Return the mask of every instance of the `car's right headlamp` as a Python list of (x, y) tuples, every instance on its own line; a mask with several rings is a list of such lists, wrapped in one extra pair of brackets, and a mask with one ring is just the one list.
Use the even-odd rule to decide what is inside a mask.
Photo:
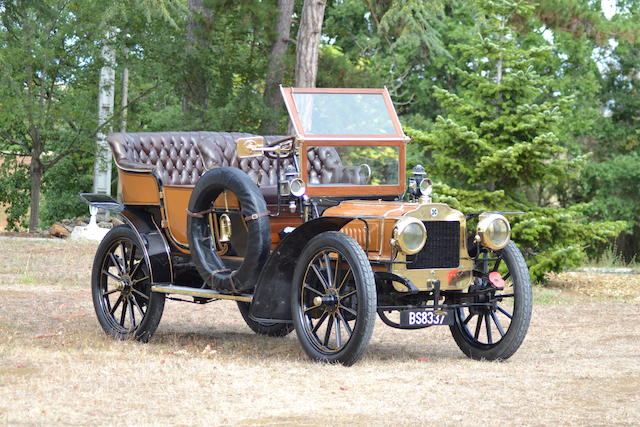
[(504, 248), (508, 243), (510, 239), (510, 226), (508, 220), (503, 215), (497, 214), (485, 214), (480, 216), (477, 228), (477, 234), (480, 239), (480, 243), (484, 246), (493, 250), (498, 250)]
[(393, 244), (399, 248), (404, 254), (411, 255), (420, 252), (426, 243), (427, 235), (426, 229), (423, 223), (419, 219), (412, 217), (404, 217), (396, 222), (393, 232)]

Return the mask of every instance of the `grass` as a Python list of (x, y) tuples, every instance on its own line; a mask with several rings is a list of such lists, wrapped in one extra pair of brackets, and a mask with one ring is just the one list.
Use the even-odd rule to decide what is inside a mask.
[[(255, 335), (247, 328), (233, 303), (219, 302), (202, 306), (168, 301), (159, 330), (148, 344), (112, 341), (101, 332), (94, 315), (89, 287), (90, 271), (95, 245), (58, 241), (47, 242), (0, 238), (0, 425), (32, 424), (129, 425), (411, 425), (437, 422), (447, 425), (477, 425), (479, 421), (532, 425), (601, 425), (605, 424), (636, 425), (640, 423), (640, 372), (637, 366), (640, 325), (636, 320), (640, 300), (601, 296), (596, 298), (570, 288), (536, 288), (533, 320), (525, 343), (511, 359), (502, 363), (470, 361), (458, 350), (446, 327), (414, 331), (398, 331), (377, 323), (372, 341), (362, 361), (350, 368), (309, 362), (293, 334), (279, 340)], [(35, 278), (33, 283), (23, 283), (24, 275)], [(592, 286), (607, 287), (602, 282)]]
[(615, 246), (610, 246), (601, 254), (600, 258), (590, 259), (587, 265), (588, 267), (607, 268), (630, 268), (640, 273), (640, 264), (635, 257), (629, 261), (626, 261), (619, 252)]

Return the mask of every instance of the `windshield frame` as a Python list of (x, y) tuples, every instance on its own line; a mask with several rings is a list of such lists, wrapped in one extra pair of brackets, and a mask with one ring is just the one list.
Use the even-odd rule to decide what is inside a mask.
[[(375, 141), (408, 141), (409, 138), (404, 134), (388, 91), (386, 88), (297, 88), (289, 87), (285, 88), (281, 86), (280, 89), (292, 124), (296, 134), (297, 139), (323, 141), (356, 141), (360, 140)], [(302, 125), (293, 95), (296, 94), (376, 94), (382, 96), (386, 107), (389, 118), (396, 133), (390, 134), (376, 134), (372, 135), (358, 134), (306, 134)]]
[[(326, 138), (323, 140), (314, 140), (308, 139), (303, 141), (299, 141), (300, 171), (300, 177), (305, 182), (307, 195), (313, 196), (397, 196), (403, 193), (405, 189), (406, 171), (406, 140), (391, 140), (389, 139), (372, 141), (370, 137), (365, 140), (327, 140)], [(398, 181), (397, 185), (376, 185), (368, 184), (364, 185), (350, 184), (339, 185), (331, 184), (310, 184), (309, 179), (309, 174), (307, 166), (308, 158), (308, 149), (317, 146), (390, 146), (398, 148)]]

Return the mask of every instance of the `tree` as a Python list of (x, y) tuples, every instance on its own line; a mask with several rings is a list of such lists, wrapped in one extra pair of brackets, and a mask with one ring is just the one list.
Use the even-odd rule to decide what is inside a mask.
[(266, 118), (262, 125), (262, 132), (268, 134), (273, 134), (277, 132), (277, 120), (275, 113), (280, 112), (283, 102), (279, 88), (279, 86), (283, 81), (285, 69), (285, 56), (288, 46), (291, 42), (290, 35), (292, 16), (295, 4), (295, 0), (278, 0), (278, 18), (275, 33), (275, 39), (272, 45), (269, 56), (269, 60), (265, 82), (264, 98), (266, 106), (274, 113), (272, 117)]
[(211, 25), (210, 22), (213, 18), (210, 10), (204, 6), (203, 0), (188, 0), (189, 14), (187, 20), (186, 37), (187, 41), (185, 63), (186, 67), (185, 71), (186, 75), (183, 103), (183, 108), (186, 113), (202, 118), (208, 106), (209, 97), (208, 90), (208, 74), (202, 61), (204, 57), (203, 53), (206, 49), (208, 44), (205, 35), (205, 31), (206, 27)]
[[(81, 1), (71, 3), (63, 0), (47, 0), (40, 2), (15, 0), (0, 2), (5, 11), (1, 16), (0, 49), (0, 148), (7, 155), (29, 156), (30, 202), (29, 232), (35, 232), (39, 226), (39, 210), (43, 178), (49, 169), (72, 153), (91, 149), (90, 136), (95, 133), (95, 112), (96, 62), (91, 59), (95, 57), (97, 45), (92, 42), (92, 34), (100, 24), (94, 19), (98, 14), (93, 2)], [(10, 188), (4, 188), (4, 194), (13, 192)]]
[(318, 62), (320, 39), (326, 4), (326, 0), (304, 0), (299, 28), (297, 38), (295, 80), (295, 86), (312, 88), (316, 86), (316, 80), (318, 68)]
[(528, 214), (513, 218), (513, 235), (529, 255), (532, 275), (540, 280), (546, 271), (557, 271), (584, 261), (586, 246), (605, 241), (618, 233), (625, 224), (620, 222), (591, 222), (586, 215), (588, 204), (562, 208), (555, 193), (556, 183), (576, 177), (583, 159), (579, 157), (572, 158), (558, 138), (565, 126), (564, 119), (573, 106), (573, 98), (557, 91), (554, 81), (555, 71), (545, 66), (553, 57), (551, 48), (539, 35), (537, 39), (530, 34), (522, 35), (515, 31), (513, 20), (531, 19), (533, 8), (526, 4), (507, 1), (479, 0), (477, 4), (476, 27), (470, 38), (450, 50), (456, 61), (457, 87), (455, 91), (437, 87), (434, 94), (444, 110), (428, 132), (412, 132), (421, 147), (431, 174), (447, 185), (440, 186), (439, 200), (470, 210), (522, 210)]

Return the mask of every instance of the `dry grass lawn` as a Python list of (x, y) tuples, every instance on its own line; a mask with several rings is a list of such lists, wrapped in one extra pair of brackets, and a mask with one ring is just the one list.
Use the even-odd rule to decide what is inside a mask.
[[(564, 281), (561, 288), (536, 288), (533, 322), (523, 346), (510, 360), (501, 363), (471, 361), (462, 355), (445, 327), (414, 331), (398, 331), (378, 323), (365, 358), (351, 368), (309, 362), (293, 334), (281, 340), (253, 335), (231, 302), (218, 302), (203, 306), (168, 301), (160, 327), (150, 343), (114, 342), (103, 334), (94, 316), (89, 286), (91, 264), (96, 245), (64, 241), (0, 238), (0, 425), (48, 424), (97, 425), (393, 425), (426, 424), (463, 425), (493, 424), (528, 425), (640, 425), (640, 286), (637, 277), (619, 278), (625, 290), (622, 294), (585, 292), (578, 276)], [(589, 283), (593, 289), (608, 289), (612, 279), (606, 276)]]

